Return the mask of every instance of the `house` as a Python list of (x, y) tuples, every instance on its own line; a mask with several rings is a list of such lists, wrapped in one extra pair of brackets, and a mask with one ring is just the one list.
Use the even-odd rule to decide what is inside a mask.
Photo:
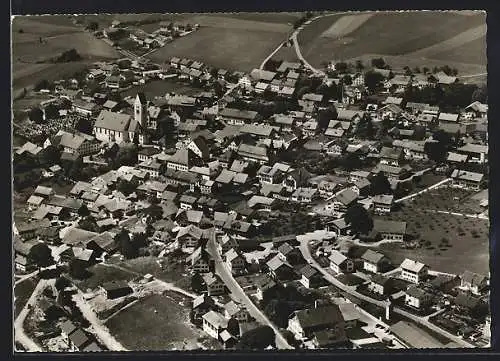
[(345, 339), (345, 323), (338, 305), (332, 305), (330, 306), (294, 311), (289, 318), (287, 330), (291, 331), (297, 340), (302, 340), (311, 339), (316, 331), (329, 330), (336, 339)]
[(235, 318), (238, 322), (246, 322), (250, 320), (250, 315), (249, 313), (244, 306), (239, 305), (233, 301), (231, 299), (231, 301), (223, 305), (224, 313), (224, 317), (227, 319)]
[(67, 153), (77, 155), (75, 156), (81, 157), (96, 153), (100, 151), (101, 146), (101, 142), (96, 140), (93, 136), (88, 135), (84, 133), (71, 133), (61, 130), (52, 138), (45, 141), (44, 146), (50, 144), (57, 147), (58, 146), (62, 147), (63, 151)]
[(292, 280), (296, 278), (296, 274), (293, 269), (291, 265), (285, 262), (281, 259), (279, 255), (276, 255), (266, 263), (268, 269), (271, 277), (275, 280), (284, 281), (288, 281)]
[(292, 129), (295, 125), (295, 120), (293, 117), (281, 114), (278, 114), (274, 116), (274, 123), (281, 128), (281, 131), (291, 131)]
[(367, 287), (368, 290), (373, 293), (383, 296), (390, 294), (391, 290), (391, 279), (382, 275), (378, 273), (372, 275), (371, 279)]
[(338, 303), (340, 311), (344, 320), (344, 326), (346, 330), (353, 329), (357, 328), (360, 324), (361, 313), (360, 312), (357, 305), (351, 302)]
[(133, 291), (126, 281), (120, 280), (118, 281), (111, 281), (103, 284), (101, 287), (105, 293), (107, 298), (110, 299), (114, 299), (126, 296), (127, 295), (132, 293)]
[(322, 282), (322, 277), (318, 270), (314, 268), (311, 265), (307, 264), (301, 268), (299, 272), (301, 274), (301, 278), (300, 280), (301, 284), (308, 288), (315, 288), (319, 286)]
[(411, 82), (411, 78), (410, 76), (402, 75), (396, 75), (391, 79), (386, 81), (385, 86), (388, 89), (392, 89), (396, 93), (401, 93), (409, 86)]
[(371, 173), (373, 174), (377, 174), (380, 172), (386, 176), (390, 182), (395, 182), (399, 180), (404, 178), (408, 173), (408, 169), (405, 167), (394, 166), (386, 164), (384, 164), (380, 162), (372, 169)]
[(141, 162), (145, 162), (152, 161), (155, 155), (161, 152), (160, 151), (160, 150), (154, 147), (144, 147), (138, 151), (138, 161)]
[(303, 167), (295, 169), (288, 173), (282, 183), (286, 187), (288, 191), (292, 191), (298, 189), (298, 188), (307, 186), (309, 181), (313, 175), (309, 172)]
[(209, 296), (214, 296), (221, 295), (225, 293), (225, 285), (218, 275), (215, 274), (211, 272), (210, 273), (206, 273), (202, 275), (203, 283), (204, 283), (203, 287), (205, 288), (208, 295)]
[(478, 101), (475, 101), (469, 105), (464, 109), (465, 111), (465, 116), (468, 118), (487, 118), (488, 112), (488, 104), (484, 104)]
[(237, 154), (241, 156), (245, 160), (255, 162), (262, 164), (269, 162), (269, 159), (267, 153), (267, 149), (263, 147), (255, 146), (241, 143), (237, 150)]
[(327, 223), (327, 230), (330, 231), (334, 232), (338, 236), (343, 236), (347, 235), (347, 233), (350, 227), (346, 223), (344, 218), (339, 218), (334, 220)]
[(370, 249), (367, 249), (360, 258), (363, 262), (363, 270), (373, 273), (381, 273), (385, 271), (389, 268), (390, 264), (390, 260), (386, 256), (381, 253), (374, 251)]
[(438, 117), (438, 121), (440, 125), (443, 123), (450, 123), (457, 124), (459, 119), (460, 115), (455, 113), (449, 113), (441, 112)]
[(163, 167), (164, 166), (155, 159), (153, 158), (148, 160), (140, 162), (137, 166), (137, 168), (138, 168), (145, 171), (152, 178), (158, 178), (160, 175), (162, 171)]
[(393, 148), (387, 147), (382, 147), (379, 154), (380, 158), (380, 163), (398, 167), (403, 159), (404, 159), (402, 149)]
[(421, 282), (427, 277), (429, 268), (428, 266), (422, 263), (407, 258), (400, 264), (401, 272), (401, 278), (407, 281), (417, 284)]
[(374, 212), (378, 214), (385, 214), (390, 213), (392, 207), (394, 203), (394, 196), (392, 195), (375, 195), (372, 199), (373, 204)]
[(167, 169), (170, 169), (180, 171), (188, 171), (194, 161), (195, 154), (189, 149), (183, 148), (185, 149), (179, 149), (172, 155), (167, 158)]
[(351, 189), (345, 187), (345, 189), (336, 194), (331, 201), (329, 206), (334, 212), (345, 213), (349, 207), (357, 203), (358, 198), (358, 194)]
[(191, 226), (184, 227), (179, 230), (176, 236), (176, 241), (181, 248), (186, 249), (194, 248), (198, 247), (202, 237), (203, 231), (199, 228), (193, 225), (189, 225)]
[(38, 185), (35, 190), (34, 189), (33, 195), (38, 196), (44, 198), (48, 198), (52, 197), (55, 193), (53, 189), (50, 187), (49, 187)]
[(391, 221), (379, 219), (373, 219), (373, 225), (374, 223), (373, 230), (384, 240), (394, 240), (403, 241), (406, 234), (406, 230), (407, 226), (406, 222), (398, 221)]
[(462, 170), (456, 169), (451, 173), (452, 183), (452, 187), (463, 188), (478, 191), (481, 189), (484, 183), (484, 175), (480, 173), (473, 172)]
[(228, 325), (228, 320), (221, 314), (212, 310), (202, 316), (203, 322), (203, 330), (210, 336), (215, 339), (219, 340), (222, 332), (227, 329)]
[(208, 160), (208, 159), (210, 155), (210, 151), (207, 145), (206, 140), (202, 137), (200, 136), (195, 138), (188, 144), (187, 149), (191, 150), (197, 157), (204, 160)]
[(349, 174), (349, 180), (351, 183), (355, 183), (364, 179), (367, 179), (370, 174), (371, 173), (366, 171), (362, 171), (356, 170), (358, 171), (351, 171)]
[(477, 315), (481, 312), (481, 308), (483, 308), (484, 304), (479, 297), (476, 297), (466, 293), (460, 292), (453, 300), (454, 305), (457, 306), (459, 312), (468, 314), (473, 315)]
[(465, 154), (461, 154), (454, 152), (448, 152), (447, 158), (446, 161), (453, 164), (466, 163), (469, 157)]
[(416, 309), (421, 310), (428, 308), (432, 303), (433, 299), (432, 295), (415, 285), (411, 285), (405, 292), (405, 303), (406, 305)]
[(224, 254), (225, 261), (229, 269), (233, 275), (237, 275), (242, 274), (245, 270), (246, 266), (246, 262), (245, 258), (241, 255), (234, 249), (231, 249)]
[(458, 148), (457, 147), (457, 152), (465, 155), (469, 156), (470, 161), (473, 162), (483, 164), (488, 162), (488, 146), (479, 144), (468, 143), (463, 146)]
[(330, 268), (337, 274), (344, 273), (350, 273), (354, 272), (355, 266), (354, 261), (343, 254), (336, 250), (333, 250), (330, 255), (329, 258), (330, 263), (329, 264)]
[(87, 117), (95, 116), (99, 109), (98, 105), (92, 102), (87, 102), (79, 99), (75, 99), (73, 102), (72, 107), (72, 111), (80, 115)]
[(255, 297), (260, 301), (267, 300), (277, 288), (277, 284), (273, 279), (268, 276), (264, 274), (255, 282), (256, 286), (256, 290)]
[(421, 142), (405, 140), (399, 140), (397, 139), (393, 141), (393, 147), (397, 149), (401, 148), (403, 151), (405, 159), (422, 160), (426, 160), (428, 158), (425, 149), (425, 142)]
[(488, 285), (488, 280), (486, 276), (479, 274), (466, 270), (460, 277), (461, 280), (460, 284), (460, 288), (467, 290), (475, 294), (480, 294)]
[(251, 123), (256, 122), (259, 118), (257, 111), (241, 110), (233, 108), (224, 108), (218, 115), (220, 119), (230, 125), (242, 125), (246, 123)]
[(68, 338), (70, 349), (73, 351), (83, 351), (88, 344), (92, 343), (90, 339), (82, 329), (78, 328), (71, 333), (70, 333)]
[(213, 269), (214, 262), (206, 250), (202, 247), (198, 247), (194, 252), (187, 257), (187, 261), (188, 265), (192, 272), (202, 274), (211, 272)]

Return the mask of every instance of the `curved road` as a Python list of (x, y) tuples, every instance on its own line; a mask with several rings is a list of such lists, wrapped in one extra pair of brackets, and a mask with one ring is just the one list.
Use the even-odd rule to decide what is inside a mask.
[(213, 237), (210, 237), (207, 247), (208, 252), (212, 254), (215, 259), (215, 264), (216, 272), (228, 288), (230, 292), (246, 305), (247, 309), (252, 317), (256, 319), (260, 323), (269, 326), (274, 330), (276, 337), (275, 343), (278, 349), (295, 349), (289, 345), (278, 329), (263, 313), (251, 300), (245, 293), (241, 287), (234, 278), (222, 258), (216, 247), (215, 232), (213, 232)]
[[(308, 245), (308, 238), (302, 239), (298, 235), (297, 239), (301, 242), (299, 247), (305, 259), (322, 273), (325, 279), (332, 284), (345, 292), (350, 294), (362, 300), (372, 303), (380, 307), (385, 307), (387, 302), (373, 299), (369, 297), (359, 293), (355, 290), (355, 286), (348, 286), (339, 281), (318, 264), (311, 254)], [(475, 347), (464, 340), (440, 328), (428, 321), (426, 317), (420, 317), (412, 314), (399, 308), (394, 307), (393, 311), (405, 317), (434, 331), (464, 347), (469, 348), (473, 348)]]

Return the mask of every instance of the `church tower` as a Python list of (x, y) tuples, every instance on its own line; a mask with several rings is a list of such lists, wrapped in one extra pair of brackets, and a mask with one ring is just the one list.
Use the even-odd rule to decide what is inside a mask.
[(147, 127), (147, 102), (144, 93), (140, 92), (139, 94), (138, 92), (134, 103), (134, 117), (136, 121), (140, 125), (142, 129), (146, 129)]

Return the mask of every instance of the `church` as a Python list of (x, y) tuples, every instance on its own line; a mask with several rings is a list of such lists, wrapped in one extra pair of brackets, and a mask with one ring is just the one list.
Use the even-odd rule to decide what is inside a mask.
[(146, 131), (148, 127), (148, 122), (147, 101), (144, 93), (138, 93), (135, 98), (133, 115), (106, 110), (102, 110), (98, 116), (94, 125), (94, 135), (99, 141), (120, 143), (123, 142), (134, 142), (138, 144), (143, 145), (148, 143), (147, 135)]

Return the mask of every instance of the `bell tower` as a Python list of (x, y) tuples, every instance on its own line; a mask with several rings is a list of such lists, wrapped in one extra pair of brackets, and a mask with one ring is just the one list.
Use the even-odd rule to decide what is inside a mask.
[(137, 123), (140, 124), (144, 130), (147, 126), (147, 102), (144, 93), (143, 94), (142, 92), (137, 94), (134, 104), (134, 117)]

